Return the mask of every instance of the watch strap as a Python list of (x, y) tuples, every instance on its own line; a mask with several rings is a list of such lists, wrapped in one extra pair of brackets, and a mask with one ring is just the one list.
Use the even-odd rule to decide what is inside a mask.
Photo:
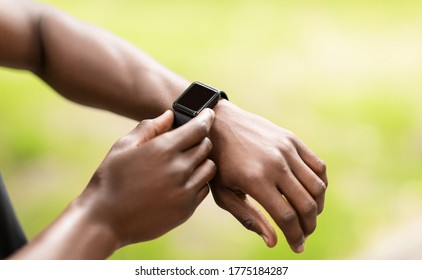
[(218, 92), (220, 93), (220, 97), (224, 99), (229, 100), (228, 95), (223, 91)]
[(174, 117), (173, 128), (176, 128), (181, 126), (186, 123), (192, 119), (193, 118), (176, 110), (173, 110), (174, 114)]

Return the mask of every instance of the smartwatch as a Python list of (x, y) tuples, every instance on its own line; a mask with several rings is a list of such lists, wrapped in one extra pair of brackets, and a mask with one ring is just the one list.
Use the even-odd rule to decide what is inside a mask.
[(173, 128), (176, 128), (186, 123), (193, 118), (199, 114), (203, 109), (208, 108), (213, 108), (218, 102), (220, 98), (228, 99), (226, 93), (208, 85), (198, 82), (193, 82), (176, 100), (173, 104), (174, 120), (173, 124)]

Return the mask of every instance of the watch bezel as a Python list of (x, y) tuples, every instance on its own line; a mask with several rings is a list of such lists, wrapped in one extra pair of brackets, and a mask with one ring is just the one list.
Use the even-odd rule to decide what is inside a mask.
[[(220, 97), (220, 91), (217, 89), (205, 84), (198, 82), (194, 82), (174, 101), (173, 105), (173, 109), (193, 117), (197, 116), (203, 109), (208, 108), (213, 108), (217, 103)], [(209, 99), (197, 110), (196, 111), (189, 108), (178, 103), (180, 99), (184, 97), (187, 93), (188, 94), (190, 89), (196, 85), (198, 85), (208, 90), (211, 90), (215, 94)]]

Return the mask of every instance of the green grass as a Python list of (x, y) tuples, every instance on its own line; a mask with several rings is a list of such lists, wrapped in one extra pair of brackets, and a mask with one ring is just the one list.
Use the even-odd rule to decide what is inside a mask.
[[(420, 1), (264, 1), (107, 1), (79, 1), (45, 1), (77, 17), (108, 29), (146, 51), (168, 67), (191, 80), (201, 80), (227, 90), (233, 102), (246, 109), (261, 115), (294, 132), (327, 163), (330, 182), (323, 214), (319, 217), (317, 230), (307, 241), (305, 253), (298, 255), (291, 253), (280, 231), (279, 244), (273, 249), (266, 248), (260, 238), (245, 230), (227, 213), (217, 207), (209, 197), (188, 222), (161, 238), (147, 243), (130, 246), (115, 253), (114, 259), (352, 259), (382, 238), (378, 232), (393, 227), (399, 228), (422, 212), (422, 113), (418, 105), (422, 103), (422, 40), (420, 36), (422, 13)], [(135, 123), (108, 113), (79, 106), (66, 101), (37, 79), (25, 72), (0, 69), (0, 167), (26, 232), (31, 238), (50, 223), (71, 200), (81, 192), (113, 142), (130, 130)]]

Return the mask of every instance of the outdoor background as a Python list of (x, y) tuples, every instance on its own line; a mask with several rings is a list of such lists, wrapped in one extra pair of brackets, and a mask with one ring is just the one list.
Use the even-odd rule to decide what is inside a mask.
[[(422, 2), (417, 0), (387, 1), (348, 0), (342, 1), (269, 1), (176, 1), (172, 0), (136, 1), (51, 0), (47, 2), (74, 16), (109, 30), (144, 50), (166, 66), (190, 80), (199, 80), (225, 90), (235, 104), (292, 131), (327, 163), (329, 179), (325, 210), (319, 218), (316, 232), (307, 240), (305, 253), (298, 255), (291, 253), (280, 230), (278, 244), (273, 250), (266, 247), (260, 237), (244, 229), (231, 215), (217, 207), (210, 195), (188, 222), (155, 241), (131, 246), (116, 252), (112, 259), (329, 259), (404, 258), (417, 257), (408, 247), (422, 251), (418, 226), (422, 213), (422, 18)], [(31, 238), (52, 222), (74, 197), (81, 192), (115, 140), (129, 132), (136, 125), (133, 121), (108, 113), (73, 104), (53, 92), (48, 86), (29, 73), (0, 68), (0, 168), (26, 233)]]

